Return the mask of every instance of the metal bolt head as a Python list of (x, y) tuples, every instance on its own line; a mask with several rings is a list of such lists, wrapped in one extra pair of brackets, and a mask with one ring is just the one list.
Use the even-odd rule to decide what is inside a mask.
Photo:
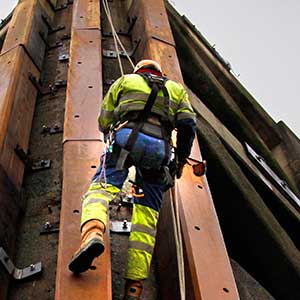
[(47, 221), (44, 225), (45, 230), (46, 229), (50, 229), (52, 227), (51, 223)]
[(30, 265), (30, 269), (31, 271), (35, 270), (35, 265), (33, 264)]
[(123, 229), (127, 229), (128, 227), (128, 223), (126, 219), (123, 221)]
[(43, 125), (42, 128), (42, 133), (47, 133), (49, 130), (49, 128), (45, 125)]

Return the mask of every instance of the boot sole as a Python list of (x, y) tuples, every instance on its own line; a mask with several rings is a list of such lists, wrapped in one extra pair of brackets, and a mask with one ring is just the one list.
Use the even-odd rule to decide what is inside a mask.
[(75, 255), (69, 265), (69, 270), (76, 274), (78, 274), (87, 271), (90, 267), (94, 259), (100, 255), (104, 252), (104, 243), (98, 240), (91, 240), (88, 244)]

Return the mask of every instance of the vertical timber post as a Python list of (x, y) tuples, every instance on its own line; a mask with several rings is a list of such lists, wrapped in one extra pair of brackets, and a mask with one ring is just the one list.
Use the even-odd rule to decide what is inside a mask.
[(97, 119), (102, 97), (102, 72), (100, 18), (100, 0), (74, 0), (70, 56), (64, 130), (63, 165), (63, 183), (62, 202), (57, 271), (55, 300), (74, 300), (78, 299), (108, 300), (112, 299), (111, 286), (111, 269), (110, 252), (108, 230), (105, 236), (106, 250), (100, 257), (94, 260), (92, 269), (78, 276), (71, 273), (68, 269), (68, 264), (73, 254), (80, 245), (80, 230), (81, 198), (88, 188), (91, 178), (94, 173), (103, 148), (103, 144), (97, 126)]
[[(15, 239), (17, 230), (17, 223), (20, 218), (20, 213), (23, 207), (21, 196), (21, 190), (25, 168), (24, 164), (17, 155), (15, 151), (17, 144), (21, 147), (24, 152), (28, 152), (30, 135), (37, 94), (37, 91), (30, 81), (28, 74), (31, 73), (38, 81), (40, 77), (40, 71), (45, 53), (45, 49), (44, 44), (40, 41), (39, 30), (47, 37), (48, 31), (41, 18), (42, 14), (46, 15), (50, 20), (52, 17), (42, 4), (42, 0), (20, 1), (14, 10), (0, 52), (0, 205), (1, 209), (0, 216), (0, 244), (11, 258), (14, 256)], [(1, 265), (0, 274), (0, 299), (6, 299), (7, 289), (9, 279), (7, 275), (3, 273), (3, 269)]]
[[(172, 201), (172, 195), (176, 195), (179, 206), (179, 210), (183, 240), (186, 266), (185, 271), (188, 281), (186, 293), (188, 299), (217, 300), (235, 300), (239, 299), (238, 293), (218, 220), (207, 182), (205, 177), (195, 177), (191, 166), (186, 166), (181, 179), (176, 182), (176, 192), (166, 196), (161, 214), (158, 235), (157, 250), (161, 291), (161, 299), (180, 299), (178, 282), (174, 275), (177, 271), (176, 254), (174, 248), (176, 243), (166, 234), (170, 232), (171, 222), (170, 201)], [(168, 20), (164, 0), (142, 0), (140, 1), (133, 1), (131, 9), (131, 17), (138, 16), (137, 23), (133, 30), (133, 39), (142, 39), (136, 53), (137, 59), (146, 58), (153, 59), (161, 63), (164, 75), (171, 79), (184, 83), (176, 53), (175, 45)], [(193, 146), (191, 156), (196, 159), (202, 159), (197, 138)], [(163, 259), (169, 260), (163, 264)]]

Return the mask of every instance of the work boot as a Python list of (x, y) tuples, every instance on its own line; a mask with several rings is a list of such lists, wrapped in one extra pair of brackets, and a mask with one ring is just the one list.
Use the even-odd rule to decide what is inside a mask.
[(140, 300), (143, 288), (143, 282), (142, 280), (138, 281), (134, 280), (128, 280), (127, 278), (125, 286), (125, 294), (123, 300)]
[(82, 228), (81, 233), (81, 244), (79, 250), (75, 252), (75, 253), (69, 265), (69, 269), (73, 272), (77, 274), (88, 270), (90, 267), (94, 258), (98, 256), (103, 253), (104, 249), (104, 245), (103, 236), (105, 229), (105, 225), (101, 221), (97, 220), (92, 220), (85, 223)]

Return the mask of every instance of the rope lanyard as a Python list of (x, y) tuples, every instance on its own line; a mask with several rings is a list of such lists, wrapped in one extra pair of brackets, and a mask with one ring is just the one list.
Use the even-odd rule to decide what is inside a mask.
[(185, 300), (186, 298), (185, 272), (184, 265), (183, 247), (182, 240), (182, 236), (180, 223), (180, 219), (178, 203), (178, 195), (176, 185), (171, 190), (171, 204), (172, 218), (174, 229), (174, 235), (176, 247), (177, 265), (178, 270), (180, 298), (181, 300)]
[(120, 53), (118, 47), (118, 43), (122, 50), (125, 54), (133, 69), (134, 69), (134, 65), (127, 51), (121, 41), (115, 29), (112, 18), (111, 13), (108, 2), (108, 0), (104, 0), (102, 1), (104, 9), (104, 10), (109, 22), (111, 29), (113, 37), (115, 49), (117, 54), (118, 61), (121, 75), (123, 76), (124, 74), (123, 66), (121, 60)]
[[(178, 262), (179, 283), (180, 287), (180, 300), (186, 300), (185, 289), (185, 285), (184, 262), (183, 255), (182, 236), (180, 226), (178, 199), (176, 193), (176, 187), (172, 189), (171, 198), (172, 208), (172, 215), (174, 230), (175, 239), (176, 245), (176, 251)], [(108, 4), (108, 0), (102, 0), (104, 10), (109, 22), (113, 36), (114, 44), (117, 55), (120, 72), (123, 77), (124, 73), (119, 50), (119, 46), (125, 54), (133, 69), (135, 67), (127, 51), (121, 41), (115, 29), (112, 18), (110, 9)], [(108, 152), (110, 145), (105, 145), (102, 161), (102, 168), (99, 178), (103, 177), (105, 182), (105, 187), (107, 186), (106, 175), (106, 156)]]

